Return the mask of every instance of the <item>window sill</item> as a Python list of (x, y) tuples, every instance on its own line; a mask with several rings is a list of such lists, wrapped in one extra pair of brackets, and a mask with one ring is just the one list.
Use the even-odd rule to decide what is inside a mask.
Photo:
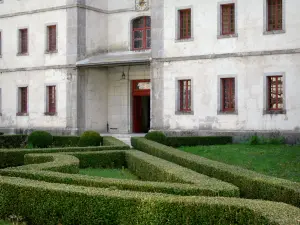
[(17, 56), (28, 56), (30, 54), (28, 53), (17, 53)]
[(286, 114), (286, 110), (285, 109), (283, 110), (275, 110), (277, 111), (273, 110), (265, 110), (263, 111), (263, 115), (273, 115)]
[(217, 115), (238, 115), (238, 111), (219, 111), (218, 110)]
[(194, 112), (192, 111), (177, 111), (176, 110), (175, 115), (194, 115)]
[(191, 38), (181, 39), (175, 39), (175, 43), (186, 42), (190, 42), (194, 41), (194, 39), (192, 36)]
[(58, 50), (52, 51), (47, 50), (46, 49), (45, 54), (53, 54), (58, 53)]
[(146, 48), (148, 49), (133, 49), (130, 51), (135, 52), (150, 52), (151, 50), (151, 48)]
[(265, 35), (269, 35), (282, 34), (287, 32), (284, 30), (274, 30), (272, 31), (264, 31), (263, 34)]
[(217, 39), (233, 38), (237, 38), (238, 36), (238, 34), (230, 34), (226, 35), (219, 35), (218, 34)]
[(57, 116), (57, 112), (52, 113), (54, 112), (45, 112), (44, 115), (47, 116)]
[(29, 116), (29, 113), (24, 113), (20, 112), (15, 115), (17, 116)]

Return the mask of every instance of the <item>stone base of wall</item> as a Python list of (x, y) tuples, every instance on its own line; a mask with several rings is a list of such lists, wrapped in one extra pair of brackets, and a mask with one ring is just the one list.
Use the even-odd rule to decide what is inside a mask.
[[(244, 143), (249, 140), (252, 136), (256, 135), (260, 137), (269, 138), (273, 138), (284, 137), (285, 139), (286, 144), (292, 144), (290, 145), (300, 144), (300, 132), (298, 131), (277, 131), (279, 130), (273, 131), (240, 131), (216, 131), (196, 130), (159, 130), (163, 132), (168, 136), (176, 137), (193, 136), (232, 136), (233, 138), (233, 142), (236, 143)], [(150, 130), (153, 131), (155, 130)]]
[(34, 131), (39, 130), (47, 131), (53, 135), (77, 135), (79, 134), (79, 130), (76, 128), (47, 128), (43, 127), (43, 128), (5, 128), (0, 128), (0, 132), (4, 132), (3, 133), (8, 135), (17, 134), (25, 134), (27, 135)]

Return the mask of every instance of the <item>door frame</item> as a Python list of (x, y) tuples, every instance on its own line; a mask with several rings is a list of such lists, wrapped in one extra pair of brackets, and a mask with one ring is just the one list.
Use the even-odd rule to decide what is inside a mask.
[(150, 98), (151, 87), (148, 89), (137, 89), (136, 87), (138, 83), (150, 83), (151, 86), (150, 79), (142, 79), (140, 80), (132, 80), (132, 114), (131, 112), (132, 118), (132, 131), (135, 132), (136, 132), (135, 127), (136, 129), (136, 124), (139, 123), (138, 120), (136, 113), (136, 106), (135, 97), (138, 96), (149, 96)]

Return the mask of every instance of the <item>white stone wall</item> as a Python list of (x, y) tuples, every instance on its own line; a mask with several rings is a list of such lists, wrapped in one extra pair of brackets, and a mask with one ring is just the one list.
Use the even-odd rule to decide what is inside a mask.
[[(164, 129), (177, 130), (295, 130), (299, 130), (300, 124), (300, 102), (298, 99), (300, 92), (299, 88), (300, 82), (299, 76), (300, 66), (300, 54), (295, 55), (284, 55), (253, 57), (233, 58), (209, 60), (204, 60), (186, 61), (167, 63), (164, 64), (164, 106), (163, 110), (164, 116)], [(264, 74), (276, 74), (284, 72), (285, 76), (285, 86), (284, 84), (286, 114), (273, 115), (267, 114), (263, 115), (264, 101), (264, 92), (266, 92), (266, 87), (264, 83)], [(220, 89), (218, 82), (219, 76), (236, 76), (237, 88), (237, 103), (238, 115), (218, 115), (218, 100)], [(192, 109), (195, 115), (175, 115), (176, 109), (176, 80), (188, 78), (192, 80)]]
[[(24, 128), (28, 129), (36, 127), (43, 128), (65, 128), (67, 119), (66, 110), (66, 103), (67, 91), (66, 87), (68, 82), (67, 71), (63, 69), (59, 69), (55, 70), (45, 70), (2, 73), (0, 76), (0, 87), (2, 90), (2, 116), (0, 116), (0, 128)], [(57, 102), (57, 116), (46, 116), (44, 115), (46, 107), (46, 85), (56, 85), (57, 90), (57, 94), (56, 98)], [(18, 86), (28, 86), (28, 108), (29, 116), (16, 116), (18, 109)]]
[[(299, 12), (300, 4), (299, 0), (284, 0), (286, 8), (284, 12), (285, 16), (286, 32), (282, 34), (272, 35), (264, 35), (264, 0), (256, 0), (246, 1), (240, 0), (236, 1), (224, 0), (206, 0), (202, 1), (196, 0), (188, 0), (184, 1), (178, 0), (164, 0), (164, 27), (163, 32), (164, 46), (164, 57), (171, 57), (198, 55), (241, 52), (264, 51), (269, 50), (298, 48), (300, 44), (300, 34), (299, 30), (300, 20)], [(218, 34), (217, 30), (218, 24), (218, 3), (236, 2), (237, 28), (238, 37), (219, 39), (217, 38)], [(193, 40), (185, 42), (176, 42), (176, 23), (177, 9), (183, 7), (191, 7), (193, 15), (192, 22)]]

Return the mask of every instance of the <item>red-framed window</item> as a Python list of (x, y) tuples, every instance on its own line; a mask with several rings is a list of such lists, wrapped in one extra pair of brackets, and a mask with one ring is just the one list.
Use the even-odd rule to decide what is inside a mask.
[(52, 25), (47, 27), (47, 51), (52, 52), (56, 51), (57, 49), (57, 29), (56, 25)]
[(137, 50), (150, 49), (151, 47), (151, 17), (147, 16), (143, 17), (140, 17), (133, 20), (132, 27), (132, 48), (133, 50)]
[(19, 103), (20, 101), (19, 106), (19, 113), (28, 113), (28, 87), (20, 87), (19, 90), (19, 98), (20, 96)]
[(179, 95), (180, 105), (180, 111), (185, 112), (190, 112), (191, 110), (191, 80), (180, 80), (179, 83), (179, 91), (180, 97)]
[(234, 3), (232, 4), (227, 4), (221, 5), (221, 28), (222, 26), (221, 33), (222, 35), (226, 35), (235, 34), (235, 5)]
[(268, 100), (267, 98), (268, 104), (268, 110), (273, 111), (283, 110), (283, 77), (281, 76), (269, 76), (268, 78), (267, 76), (267, 81), (268, 89), (267, 87), (268, 93)]
[(179, 39), (187, 39), (191, 38), (191, 9), (182, 9), (184, 10), (179, 10)]
[(268, 31), (281, 30), (282, 30), (283, 26), (283, 10), (282, 0), (267, 0), (267, 21)]
[(0, 30), (0, 57), (2, 54), (2, 32)]
[(53, 86), (47, 86), (47, 113), (54, 113), (52, 114), (56, 113), (56, 86), (52, 85)]
[(222, 99), (221, 104), (222, 107), (221, 108), (223, 112), (231, 112), (235, 111), (235, 78), (222, 78), (221, 81), (221, 88), (222, 92), (221, 95)]
[(24, 54), (28, 53), (28, 29), (19, 29), (19, 52), (20, 54)]

